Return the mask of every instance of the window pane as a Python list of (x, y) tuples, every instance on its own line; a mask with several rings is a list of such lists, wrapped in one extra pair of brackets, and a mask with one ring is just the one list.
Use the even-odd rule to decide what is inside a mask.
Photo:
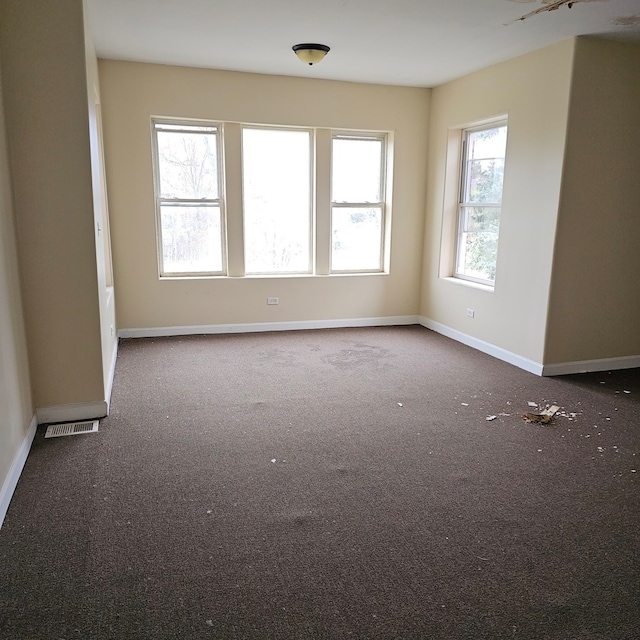
[(486, 160), (476, 160), (470, 161), (467, 169), (469, 178), (468, 191), (467, 203), (490, 203), (497, 204), (501, 203), (502, 197), (504, 166), (504, 159), (494, 159)]
[(459, 210), (458, 239), (455, 274), (492, 285), (495, 280), (501, 206), (502, 198), (507, 135), (507, 124), (476, 130), (466, 130), (465, 135), (465, 145), (462, 181), (463, 186)]
[(310, 133), (304, 131), (269, 130), (268, 129), (243, 129), (243, 177), (245, 256), (245, 273), (292, 273), (309, 272), (310, 266), (311, 198), (310, 166)]
[(467, 152), (469, 160), (500, 158), (504, 158), (506, 150), (507, 130), (507, 125), (500, 126), (474, 131), (469, 131), (468, 136), (469, 146)]
[(219, 273), (223, 271), (221, 221), (220, 206), (190, 206), (162, 205), (161, 210), (161, 233), (162, 241), (163, 273)]
[(370, 140), (334, 138), (332, 154), (332, 202), (373, 203), (381, 202), (382, 140), (374, 139)]
[(496, 207), (461, 207), (461, 224), (458, 250), (457, 255), (457, 272), (466, 276), (486, 281), (494, 281), (495, 277), (497, 254), (500, 208)]
[(506, 149), (507, 127), (501, 126), (479, 131), (470, 131), (467, 136), (466, 163), (467, 161), (465, 191), (463, 201), (469, 203), (500, 203), (502, 198), (502, 192), (504, 168), (504, 160)]
[(332, 256), (331, 271), (370, 270), (381, 270), (382, 213), (381, 208), (368, 208), (332, 207)]
[(160, 186), (160, 194), (161, 198), (199, 199), (203, 198), (212, 199), (219, 199), (216, 136), (215, 132), (203, 134), (167, 131), (157, 131)]

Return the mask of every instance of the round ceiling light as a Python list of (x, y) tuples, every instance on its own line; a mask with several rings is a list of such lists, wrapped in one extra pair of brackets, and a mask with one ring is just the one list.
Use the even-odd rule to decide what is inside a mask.
[(330, 50), (330, 47), (322, 44), (312, 43), (303, 43), (292, 46), (292, 49), (303, 63), (310, 65), (316, 64), (321, 61)]

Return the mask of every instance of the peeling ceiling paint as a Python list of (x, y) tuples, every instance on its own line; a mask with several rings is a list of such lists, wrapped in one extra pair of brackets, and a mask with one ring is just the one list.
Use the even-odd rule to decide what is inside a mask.
[(618, 26), (627, 27), (631, 27), (640, 26), (640, 15), (634, 15), (630, 16), (622, 16), (615, 19), (611, 21), (613, 25)]
[[(565, 5), (570, 9), (576, 4), (587, 2), (606, 2), (609, 0), (542, 0), (544, 6), (530, 12), (516, 19), (505, 23), (506, 26), (526, 19), (545, 12), (554, 11)], [(509, 1), (523, 3), (533, 2), (537, 0), (511, 0)]]

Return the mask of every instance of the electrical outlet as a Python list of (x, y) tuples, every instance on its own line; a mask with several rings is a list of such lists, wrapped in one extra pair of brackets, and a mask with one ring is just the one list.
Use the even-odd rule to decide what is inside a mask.
[(475, 311), (472, 309), (467, 307), (466, 314), (469, 318), (474, 318), (475, 314)]
[(267, 300), (267, 305), (278, 305), (279, 303), (279, 298), (277, 297), (268, 297)]

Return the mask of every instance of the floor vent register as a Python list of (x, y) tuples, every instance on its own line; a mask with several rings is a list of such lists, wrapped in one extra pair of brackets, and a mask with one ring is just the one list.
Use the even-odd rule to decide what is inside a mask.
[(48, 426), (44, 437), (48, 438), (77, 435), (81, 434), (97, 432), (98, 430), (99, 420), (94, 420), (92, 421), (88, 421), (54, 424)]

